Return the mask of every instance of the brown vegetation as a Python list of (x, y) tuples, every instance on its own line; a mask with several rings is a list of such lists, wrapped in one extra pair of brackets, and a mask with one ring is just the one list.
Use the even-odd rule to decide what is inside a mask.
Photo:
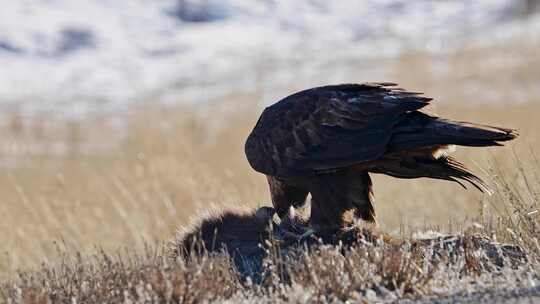
[[(160, 247), (149, 246), (143, 251), (126, 250), (112, 256), (99, 249), (95, 254), (71, 252), (58, 249), (58, 263), (54, 265), (45, 264), (36, 271), (19, 271), (17, 277), (0, 284), (0, 294), (4, 301), (33, 303), (78, 301), (88, 303), (130, 301), (137, 302), (174, 301), (188, 303), (228, 299), (234, 302), (321, 302), (353, 300), (374, 301), (393, 301), (397, 299), (422, 300), (442, 298), (464, 301), (479, 299), (490, 302), (498, 299), (490, 296), (538, 299), (540, 276), (540, 246), (538, 242), (540, 227), (537, 219), (540, 179), (523, 172), (516, 176), (527, 184), (519, 187), (514, 181), (508, 183), (506, 173), (497, 177), (496, 190), (498, 194), (489, 199), (490, 204), (503, 204), (508, 207), (509, 216), (495, 216), (491, 214), (480, 214), (472, 221), (474, 225), (460, 228), (464, 236), (455, 242), (442, 238), (431, 245), (407, 238), (402, 244), (386, 245), (380, 242), (359, 242), (351, 247), (333, 246), (312, 246), (310, 250), (299, 248), (285, 254), (279, 245), (267, 244), (264, 262), (265, 276), (260, 285), (253, 285), (250, 280), (240, 277), (226, 253), (210, 253), (188, 261), (183, 259), (171, 260)], [(486, 244), (496, 241), (518, 244), (527, 255), (526, 261), (507, 253), (491, 259)], [(534, 173), (540, 170), (539, 164), (534, 164)], [(504, 251), (506, 247), (496, 247)]]

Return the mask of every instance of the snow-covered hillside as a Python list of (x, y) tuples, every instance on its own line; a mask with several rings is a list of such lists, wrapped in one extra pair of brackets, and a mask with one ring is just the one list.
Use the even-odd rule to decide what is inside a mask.
[[(517, 18), (524, 10), (524, 3), (515, 0), (443, 1), (422, 0), (418, 1), (392, 0), (369, 1), (353, 0), (330, 1), (320, 0), (158, 0), (18, 0), (2, 2), (0, 13), (0, 105), (13, 107), (26, 115), (42, 111), (71, 116), (85, 115), (90, 112), (115, 111), (139, 102), (155, 102), (202, 101), (221, 96), (232, 91), (279, 88), (293, 82), (309, 85), (331, 82), (350, 81), (354, 72), (348, 63), (375, 57), (392, 57), (405, 50), (420, 49), (432, 52), (448, 52), (467, 43), (489, 43), (515, 35), (537, 35), (540, 24), (538, 17)], [(372, 72), (372, 79), (385, 79), (386, 71), (382, 68)]]

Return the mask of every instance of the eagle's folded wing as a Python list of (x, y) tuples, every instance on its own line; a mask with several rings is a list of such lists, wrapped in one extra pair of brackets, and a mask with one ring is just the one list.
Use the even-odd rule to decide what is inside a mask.
[(286, 177), (336, 169), (376, 159), (385, 153), (392, 136), (392, 129), (404, 113), (415, 111), (427, 105), (431, 99), (422, 96), (418, 93), (408, 92), (397, 88), (393, 88), (394, 84), (386, 83), (371, 83), (367, 84), (351, 84), (320, 87), (307, 90), (294, 94), (265, 109), (246, 143), (246, 155), (252, 167), (259, 172), (270, 175)]

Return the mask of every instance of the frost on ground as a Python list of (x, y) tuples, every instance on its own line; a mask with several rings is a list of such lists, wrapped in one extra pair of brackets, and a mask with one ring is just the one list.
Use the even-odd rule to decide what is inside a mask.
[(97, 112), (109, 112), (124, 108), (128, 105), (151, 101), (167, 103), (188, 100), (195, 102), (211, 99), (242, 90), (271, 92), (265, 103), (280, 97), (290, 86), (303, 87), (333, 82), (347, 82), (367, 77), (371, 80), (386, 80), (390, 75), (383, 63), (374, 66), (365, 63), (374, 58), (392, 58), (406, 51), (419, 50), (434, 54), (446, 53), (465, 46), (503, 44), (510, 38), (520, 37), (526, 41), (537, 40), (540, 24), (538, 16), (523, 17), (530, 1), (497, 0), (493, 1), (419, 1), (411, 2), (396, 0), (374, 1), (348, 1), (226, 0), (105, 1), (32, 0), (28, 1), (5, 1), (0, 12), (0, 103), (28, 115), (43, 112), (72, 117)]
[(90, 254), (59, 252), (61, 262), (57, 265), (43, 265), (38, 271), (20, 271), (16, 279), (0, 283), (0, 298), (9, 303), (78, 302), (88, 303), (119, 302), (141, 303), (162, 302), (196, 303), (215, 301), (231, 303), (342, 303), (349, 301), (423, 303), (445, 303), (453, 301), (490, 303), (518, 299), (534, 299), (540, 296), (539, 264), (536, 257), (528, 262), (510, 263), (500, 266), (488, 263), (477, 264), (481, 259), (476, 250), (471, 251), (456, 249), (454, 259), (446, 256), (436, 259), (405, 246), (393, 247), (371, 244), (362, 244), (347, 249), (340, 246), (323, 246), (300, 250), (286, 258), (279, 250), (271, 249), (265, 261), (266, 277), (262, 282), (253, 282), (250, 278), (242, 277), (231, 263), (230, 257), (223, 253), (204, 255), (187, 263), (182, 260), (171, 261), (162, 250), (153, 249), (150, 245), (144, 253), (135, 253), (130, 250), (110, 256), (102, 251)]

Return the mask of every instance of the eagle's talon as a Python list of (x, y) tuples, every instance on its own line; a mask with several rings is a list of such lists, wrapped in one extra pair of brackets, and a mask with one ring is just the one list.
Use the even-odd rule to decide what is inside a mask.
[(285, 239), (286, 238), (292, 239), (299, 242), (311, 237), (313, 237), (316, 232), (316, 230), (311, 228), (307, 228), (303, 233), (299, 234), (300, 233), (296, 233), (286, 230), (282, 230), (281, 233)]
[(314, 237), (316, 232), (316, 230), (312, 228), (308, 228), (303, 234), (299, 236), (300, 241), (301, 240), (305, 239), (309, 237)]

